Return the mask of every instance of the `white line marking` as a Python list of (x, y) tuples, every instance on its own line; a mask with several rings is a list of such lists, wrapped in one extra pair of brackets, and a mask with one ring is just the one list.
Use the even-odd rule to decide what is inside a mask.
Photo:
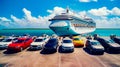
[(61, 67), (61, 58), (60, 53), (58, 53), (59, 55), (59, 67)]

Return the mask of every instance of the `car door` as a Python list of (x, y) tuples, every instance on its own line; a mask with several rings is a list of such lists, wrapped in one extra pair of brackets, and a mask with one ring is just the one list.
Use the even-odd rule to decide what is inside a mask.
[(24, 41), (24, 48), (26, 48), (28, 44), (27, 39)]
[(30, 43), (31, 44), (33, 40), (30, 38), (29, 37), (26, 41), (27, 48), (29, 45), (30, 47)]

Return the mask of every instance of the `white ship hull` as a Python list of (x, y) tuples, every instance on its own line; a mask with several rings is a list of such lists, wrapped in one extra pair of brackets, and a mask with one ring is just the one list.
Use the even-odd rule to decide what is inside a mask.
[(59, 36), (73, 36), (82, 34), (89, 33), (95, 31), (96, 27), (96, 23), (91, 19), (83, 19), (70, 15), (65, 14), (61, 15), (58, 15), (56, 16), (52, 19), (49, 20), (53, 22), (49, 25), (49, 28), (53, 31)]

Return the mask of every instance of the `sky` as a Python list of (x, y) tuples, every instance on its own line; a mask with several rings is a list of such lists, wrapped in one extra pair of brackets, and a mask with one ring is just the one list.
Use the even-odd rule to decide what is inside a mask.
[(65, 12), (66, 8), (69, 7), (70, 11), (70, 13), (75, 15), (81, 18), (86, 17), (84, 16), (92, 18), (96, 23), (96, 27), (99, 28), (120, 28), (120, 0), (0, 0), (0, 29), (3, 28), (48, 28), (48, 27), (51, 22), (49, 21), (48, 20), (56, 15), (61, 14), (59, 13)]

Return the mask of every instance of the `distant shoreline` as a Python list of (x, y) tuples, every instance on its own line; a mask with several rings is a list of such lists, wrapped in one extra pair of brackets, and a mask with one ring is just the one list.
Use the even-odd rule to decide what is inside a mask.
[[(6, 28), (4, 29), (0, 29), (3, 30), (51, 30), (48, 28)], [(120, 29), (120, 28), (95, 28), (98, 29), (109, 29), (107, 30), (112, 29)]]
[(4, 29), (1, 30), (27, 30), (29, 29), (30, 30), (51, 30), (48, 28), (8, 28)]

